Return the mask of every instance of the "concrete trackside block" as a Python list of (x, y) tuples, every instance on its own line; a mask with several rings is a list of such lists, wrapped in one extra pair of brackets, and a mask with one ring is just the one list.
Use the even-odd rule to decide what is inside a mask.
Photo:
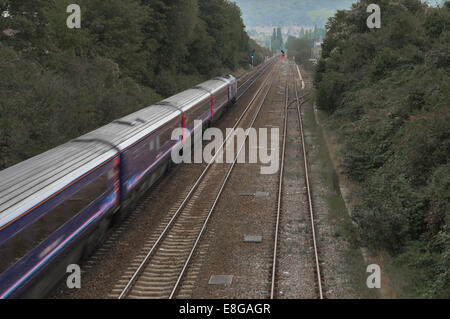
[(245, 235), (244, 238), (244, 242), (247, 243), (261, 243), (262, 241), (262, 236), (252, 235)]
[(255, 193), (255, 197), (268, 197), (269, 195), (269, 193), (267, 192), (262, 192), (258, 191)]
[(253, 196), (256, 194), (252, 192), (246, 192), (244, 193), (240, 193), (240, 196)]
[(213, 275), (210, 277), (209, 284), (210, 285), (231, 285), (233, 277), (233, 275)]
[(253, 196), (259, 198), (263, 197), (267, 197), (269, 196), (269, 192), (264, 192), (258, 191), (253, 193), (251, 192), (246, 192), (238, 194), (241, 196)]

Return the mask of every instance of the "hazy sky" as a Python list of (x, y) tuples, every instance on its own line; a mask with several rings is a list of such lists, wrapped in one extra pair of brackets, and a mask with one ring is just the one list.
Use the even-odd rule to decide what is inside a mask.
[[(244, 22), (248, 26), (262, 26), (279, 25), (283, 26), (294, 25), (307, 25), (311, 26), (315, 25), (322, 26), (325, 24), (329, 17), (335, 14), (336, 10), (341, 9), (349, 9), (352, 3), (357, 2), (357, 0), (230, 0), (237, 3), (240, 7), (243, 13)], [(445, 0), (422, 0), (432, 5), (441, 4)]]
[(334, 15), (337, 9), (348, 9), (355, 0), (234, 0), (240, 7), (243, 13), (244, 22), (248, 26), (279, 25), (283, 26), (295, 24), (298, 25), (323, 25), (330, 16)]

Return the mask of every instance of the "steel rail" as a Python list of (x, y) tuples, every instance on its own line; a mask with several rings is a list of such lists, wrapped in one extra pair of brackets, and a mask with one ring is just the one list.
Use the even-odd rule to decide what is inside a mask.
[[(246, 93), (259, 78), (259, 75), (265, 72), (265, 70), (271, 66), (276, 62), (276, 60), (272, 60), (269, 62), (260, 69), (262, 70), (258, 70), (256, 71), (251, 75), (249, 77), (245, 82), (238, 87), (239, 95), (238, 93), (237, 100), (238, 100)], [(250, 80), (253, 80), (249, 86), (246, 89), (241, 92), (241, 88), (245, 86)]]
[[(301, 114), (301, 106), (299, 102), (296, 79), (294, 82), (294, 88), (296, 95), (298, 119), (299, 120), (301, 136), (303, 153), (304, 164), (305, 170), (305, 175), (308, 198), (309, 209), (311, 225), (315, 259), (317, 279), (319, 294), (319, 299), (324, 299), (322, 284), (320, 265), (318, 254), (317, 239), (316, 235), (314, 217), (314, 213), (312, 204), (312, 200), (310, 184), (308, 163), (304, 133), (303, 122)], [(300, 80), (304, 83), (299, 71), (298, 67), (297, 65), (298, 74)], [(303, 84), (302, 87), (303, 90)]]
[[(235, 157), (233, 162), (228, 171), (224, 179), (212, 205), (204, 222), (201, 230), (192, 248), (188, 257), (178, 278), (173, 288), (169, 298), (170, 300), (174, 297), (176, 292), (180, 285), (183, 277), (189, 265), (198, 245), (205, 230), (215, 208), (218, 202), (233, 170), (235, 166), (239, 156), (243, 149), (245, 145), (249, 135), (249, 129), (247, 129), (245, 138), (240, 147), (238, 152)], [(258, 109), (253, 118), (250, 124), (250, 129), (254, 124), (260, 112), (269, 92), (272, 87), (273, 83), (273, 78), (261, 102), (258, 107)]]
[[(277, 205), (277, 210), (275, 230), (274, 249), (273, 254), (272, 275), (271, 286), (270, 299), (274, 299), (275, 297), (276, 273), (277, 269), (277, 261), (279, 229), (280, 220), (281, 212), (282, 190), (284, 170), (285, 156), (286, 143), (287, 129), (287, 111), (288, 107), (289, 87), (289, 74), (287, 74), (286, 83), (285, 96), (284, 119), (283, 139), (282, 154), (281, 162), (279, 183)], [(290, 70), (288, 67), (288, 71), (290, 74)]]
[(238, 88), (238, 89), (242, 87), (253, 77), (259, 72), (261, 71), (260, 69), (265, 67), (271, 63), (272, 62), (268, 62), (268, 63), (261, 64), (259, 65), (251, 71), (247, 73), (240, 78), (239, 77), (238, 81), (243, 80), (245, 79), (244, 83), (241, 84)]

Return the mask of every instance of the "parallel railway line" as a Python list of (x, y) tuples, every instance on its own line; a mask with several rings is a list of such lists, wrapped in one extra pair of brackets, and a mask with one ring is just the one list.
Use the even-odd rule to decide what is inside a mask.
[[(237, 99), (239, 100), (253, 85), (260, 76), (262, 74), (271, 66), (273, 62), (269, 62), (269, 63), (262, 65), (258, 66), (257, 69), (252, 72), (251, 71), (247, 78), (247, 76), (243, 76), (242, 78), (238, 79), (238, 94)], [(239, 82), (244, 82), (240, 84)]]
[[(82, 272), (85, 273), (100, 262), (108, 250), (112, 247), (117, 244), (117, 239), (138, 216), (143, 213), (145, 207), (155, 199), (153, 195), (159, 191), (167, 182), (173, 174), (175, 172), (172, 171), (156, 185), (152, 186), (148, 193), (148, 195), (143, 198), (137, 206), (122, 223), (121, 225), (114, 229), (111, 234), (107, 237), (104, 243), (94, 251), (92, 255), (85, 261)], [(238, 79), (238, 91), (239, 95), (237, 99), (241, 99), (253, 86), (272, 63), (270, 61), (269, 63), (256, 67), (253, 71), (249, 72)], [(187, 195), (187, 193), (183, 193), (180, 198), (175, 204), (179, 206)], [(201, 172), (201, 164), (191, 164), (192, 170), (195, 166), (195, 171)], [(157, 233), (161, 233), (163, 229), (157, 229)], [(175, 209), (169, 213), (172, 214), (177, 210)], [(137, 258), (142, 258), (145, 256), (138, 256)], [(153, 242), (157, 239), (152, 237)], [(166, 223), (170, 220), (166, 220), (164, 222)]]
[[(298, 93), (297, 86), (297, 82), (298, 81), (294, 80), (294, 89), (296, 97), (296, 105), (298, 116), (301, 136), (303, 155), (305, 171), (305, 177), (308, 199), (308, 206), (311, 225), (311, 230), (313, 245), (314, 255), (314, 259), (316, 267), (315, 271), (316, 273), (317, 286), (318, 290), (318, 295), (320, 299), (324, 299), (324, 295), (322, 285), (322, 276), (320, 266), (318, 250), (317, 237), (315, 227), (314, 211), (313, 209), (311, 192), (308, 161), (306, 150), (305, 138), (303, 122), (301, 112), (301, 106)], [(300, 78), (302, 84), (302, 88), (304, 88), (304, 84), (303, 79)], [(298, 73), (300, 77), (300, 73), (298, 72)]]
[[(288, 108), (295, 102), (297, 111), (300, 135), (302, 147), (302, 156), (305, 174), (305, 180), (307, 196), (307, 202), (311, 231), (311, 239), (313, 248), (315, 269), (314, 270), (317, 289), (317, 295), (319, 299), (323, 299), (324, 295), (322, 285), (322, 276), (320, 266), (317, 239), (312, 201), (309, 170), (304, 131), (303, 122), (301, 111), (301, 105), (305, 102), (303, 101), (304, 96), (300, 97), (297, 88), (297, 80), (295, 75), (298, 74), (300, 82), (304, 83), (299, 72), (291, 72), (291, 66), (289, 63), (286, 81), (285, 96), (284, 119), (284, 129), (281, 153), (281, 162), (279, 178), (276, 217), (274, 240), (273, 260), (271, 278), (270, 299), (277, 299), (277, 292), (278, 258), (278, 252), (280, 232), (280, 221), (282, 217), (283, 210), (282, 205), (282, 196), (285, 159), (287, 132)], [(294, 76), (293, 83), (293, 89), (295, 96), (293, 101), (289, 102), (289, 82), (291, 74)], [(302, 89), (304, 88), (304, 84), (302, 84)]]
[(274, 244), (273, 259), (271, 279), (270, 300), (275, 298), (276, 281), (277, 271), (277, 258), (278, 242), (280, 227), (279, 229), (281, 215), (282, 193), (283, 180), (284, 172), (284, 167), (286, 146), (287, 128), (287, 111), (289, 100), (289, 76), (288, 74), (286, 79), (285, 94), (284, 118), (283, 135), (283, 139), (281, 153), (281, 164), (280, 169), (278, 190), (277, 203), (276, 219), (274, 239)]

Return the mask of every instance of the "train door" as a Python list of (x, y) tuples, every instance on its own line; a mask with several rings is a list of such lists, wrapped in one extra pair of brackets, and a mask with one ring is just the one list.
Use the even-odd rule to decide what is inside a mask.
[(212, 93), (211, 95), (211, 122), (213, 119), (215, 110), (214, 107), (215, 109), (214, 97)]

